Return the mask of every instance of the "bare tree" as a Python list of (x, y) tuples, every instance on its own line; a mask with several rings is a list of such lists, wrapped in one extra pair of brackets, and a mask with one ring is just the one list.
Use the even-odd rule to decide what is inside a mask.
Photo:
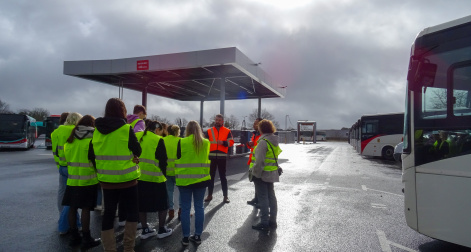
[(173, 124), (165, 117), (161, 117), (156, 115), (151, 115), (149, 119), (158, 121), (164, 123), (168, 125), (169, 125)]
[[(434, 109), (446, 109), (447, 105), (447, 89), (441, 88), (435, 88), (431, 90), (432, 96), (430, 100), (431, 102), (431, 108)], [(466, 91), (458, 90), (454, 90), (453, 95), (453, 96), (455, 100), (454, 107), (467, 107), (468, 96), (468, 92)]]
[(178, 117), (175, 120), (175, 124), (179, 126), (180, 128), (182, 127), (186, 127), (187, 123), (188, 125), (188, 120), (184, 118)]
[(23, 109), (18, 110), (18, 114), (31, 116), (32, 117), (36, 119), (38, 121), (42, 121), (46, 119), (49, 114), (49, 112), (47, 109), (41, 108), (34, 108), (33, 110)]
[(35, 109), (31, 110), (29, 115), (34, 118), (38, 121), (42, 121), (46, 119), (50, 114), (48, 110), (43, 108), (33, 108)]
[(240, 124), (239, 120), (235, 116), (231, 114), (228, 118), (225, 118), (224, 124), (226, 125), (224, 126), (230, 129), (237, 129), (240, 125)]
[(9, 114), (10, 114), (14, 112), (10, 111), (9, 106), (5, 101), (4, 103), (1, 99), (0, 101), (0, 113)]
[(431, 104), (433, 109), (441, 109), (446, 108), (447, 100), (447, 90), (445, 89), (433, 89), (432, 92), (433, 96), (434, 95), (431, 100), (432, 104)]
[[(272, 121), (276, 128), (279, 129), (280, 127), (278, 121), (276, 121), (274, 116), (265, 109), (262, 109), (261, 113), (261, 117), (262, 119), (266, 119)], [(256, 109), (254, 109), (252, 113), (249, 116), (249, 120), (251, 121), (248, 123), (250, 126), (250, 122), (253, 122), (254, 122), (257, 117), (258, 119), (258, 110)]]

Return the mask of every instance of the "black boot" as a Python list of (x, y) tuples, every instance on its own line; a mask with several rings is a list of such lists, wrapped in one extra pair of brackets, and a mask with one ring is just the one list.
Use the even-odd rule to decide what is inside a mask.
[(91, 248), (95, 247), (101, 244), (101, 240), (100, 238), (94, 239), (96, 238), (91, 237), (90, 232), (83, 232), (83, 237), (81, 245), (81, 249), (85, 250)]
[(71, 236), (69, 244), (69, 246), (74, 247), (75, 247), (81, 244), (82, 240), (82, 237), (81, 237), (79, 232), (77, 228), (71, 228), (70, 231)]

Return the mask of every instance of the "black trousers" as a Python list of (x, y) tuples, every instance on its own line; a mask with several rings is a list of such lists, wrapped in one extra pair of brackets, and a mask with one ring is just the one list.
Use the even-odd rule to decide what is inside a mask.
[(138, 186), (136, 185), (128, 188), (118, 189), (103, 189), (104, 203), (105, 211), (103, 217), (102, 226), (102, 230), (108, 230), (114, 228), (114, 220), (118, 203), (125, 208), (126, 216), (126, 221), (131, 222), (138, 222)]
[(210, 165), (210, 171), (211, 181), (208, 187), (208, 195), (212, 195), (213, 193), (214, 185), (214, 181), (217, 169), (219, 172), (219, 177), (221, 181), (221, 185), (224, 197), (228, 196), (228, 190), (226, 174), (226, 159), (212, 159)]

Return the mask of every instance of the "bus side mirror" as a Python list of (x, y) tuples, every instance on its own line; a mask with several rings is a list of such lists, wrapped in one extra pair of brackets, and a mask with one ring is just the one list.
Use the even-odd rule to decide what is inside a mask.
[(428, 63), (411, 58), (407, 79), (409, 84), (408, 86), (410, 91), (420, 91), (422, 86), (427, 87), (433, 87), (437, 69), (437, 64)]

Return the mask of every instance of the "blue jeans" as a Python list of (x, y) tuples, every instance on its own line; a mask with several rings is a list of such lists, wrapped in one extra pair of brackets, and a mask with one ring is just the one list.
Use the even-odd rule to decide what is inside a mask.
[[(58, 228), (59, 232), (66, 232), (68, 231), (70, 226), (69, 225), (68, 218), (69, 206), (63, 206), (62, 204), (62, 200), (64, 196), (67, 185), (68, 173), (67, 166), (60, 166), (59, 169), (59, 184), (58, 195), (57, 199), (58, 209), (60, 213), (60, 217), (58, 223)], [(77, 227), (80, 229), (81, 225), (80, 217), (77, 211)]]
[(62, 202), (65, 192), (67, 184), (68, 175), (68, 171), (67, 166), (60, 166), (59, 169), (59, 185), (57, 199), (57, 203), (58, 211), (61, 212), (62, 212), (63, 206), (62, 207)]
[(206, 189), (205, 187), (199, 188), (189, 188), (185, 186), (179, 186), (180, 198), (180, 206), (182, 210), (181, 215), (181, 222), (183, 237), (190, 237), (190, 214), (192, 198), (193, 198), (194, 207), (195, 211), (195, 235), (201, 235), (203, 231), (204, 221), (204, 197)]
[(173, 210), (174, 208), (174, 192), (176, 181), (175, 176), (167, 176), (166, 187), (167, 187), (168, 201), (168, 206), (169, 210)]

